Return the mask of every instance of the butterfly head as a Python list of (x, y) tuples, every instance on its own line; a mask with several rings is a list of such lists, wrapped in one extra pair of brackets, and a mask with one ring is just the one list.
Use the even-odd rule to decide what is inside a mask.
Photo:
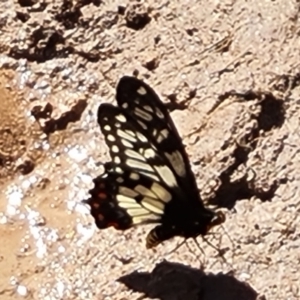
[(195, 238), (200, 235), (204, 236), (209, 233), (210, 230), (214, 227), (221, 224), (225, 221), (225, 216), (222, 211), (221, 213), (220, 211), (216, 212), (211, 210), (207, 208), (203, 209), (205, 210), (201, 209), (201, 211), (196, 211), (192, 214), (190, 214), (190, 220), (182, 228), (184, 229), (182, 234), (180, 235), (186, 238)]

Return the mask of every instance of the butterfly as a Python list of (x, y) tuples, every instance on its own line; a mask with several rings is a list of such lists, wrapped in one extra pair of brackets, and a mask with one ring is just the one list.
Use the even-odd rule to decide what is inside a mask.
[(206, 235), (211, 228), (224, 222), (226, 218), (222, 212), (216, 212), (205, 207), (200, 197), (194, 175), (192, 171), (186, 151), (178, 132), (165, 106), (153, 89), (144, 82), (134, 77), (125, 76), (120, 79), (116, 89), (116, 98), (118, 106), (107, 103), (99, 104), (97, 119), (110, 153), (111, 161), (104, 164), (104, 173), (93, 180), (94, 188), (89, 191), (91, 197), (85, 201), (90, 207), (91, 213), (98, 228), (103, 229), (111, 226), (119, 230), (125, 230), (140, 224), (157, 224), (148, 234), (146, 240), (146, 248), (152, 248), (163, 242), (176, 236), (182, 237), (186, 239)]

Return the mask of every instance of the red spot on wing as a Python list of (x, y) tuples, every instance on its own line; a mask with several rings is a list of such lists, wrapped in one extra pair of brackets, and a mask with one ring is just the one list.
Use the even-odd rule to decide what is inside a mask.
[(98, 198), (102, 200), (106, 199), (107, 198), (107, 194), (103, 192), (99, 192), (98, 194)]
[(100, 221), (104, 221), (105, 219), (105, 218), (102, 214), (98, 214), (97, 217), (98, 220)]
[(100, 207), (100, 203), (93, 201), (89, 202), (89, 203), (92, 208), (93, 209), (98, 210)]

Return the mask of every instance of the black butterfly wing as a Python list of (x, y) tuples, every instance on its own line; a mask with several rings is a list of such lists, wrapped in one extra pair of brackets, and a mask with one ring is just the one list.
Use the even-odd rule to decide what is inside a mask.
[(153, 90), (141, 81), (130, 77), (123, 77), (117, 87), (117, 97), (119, 108), (109, 104), (100, 104), (98, 111), (98, 122), (113, 160), (105, 165), (105, 173), (94, 180), (95, 186), (90, 192), (91, 198), (86, 201), (91, 207), (91, 212), (94, 217), (99, 228), (106, 228), (110, 226), (123, 230), (142, 223), (160, 223), (147, 235), (147, 248), (152, 247), (167, 239), (177, 235), (185, 237), (194, 237), (200, 234), (206, 234), (210, 227), (220, 223), (220, 216), (205, 208), (199, 196), (195, 179), (190, 168), (189, 162), (179, 135), (165, 107)]
[(189, 160), (181, 139), (175, 126), (165, 106), (152, 88), (142, 81), (134, 77), (125, 76), (120, 79), (117, 88), (117, 104), (140, 125), (141, 131), (165, 158), (166, 163), (173, 172), (179, 184), (188, 196), (186, 201), (201, 201), (198, 191), (196, 181), (190, 166)]

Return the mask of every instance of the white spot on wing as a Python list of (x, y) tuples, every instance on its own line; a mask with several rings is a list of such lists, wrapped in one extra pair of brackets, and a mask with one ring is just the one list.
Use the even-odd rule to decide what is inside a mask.
[(126, 155), (132, 158), (134, 158), (145, 161), (144, 157), (140, 154), (135, 151), (130, 149), (126, 149), (125, 152)]
[(127, 133), (120, 129), (118, 129), (117, 132), (118, 136), (122, 138), (126, 139), (132, 142), (136, 142), (136, 138), (135, 138), (131, 135)]
[(135, 133), (133, 131), (126, 129), (128, 130), (125, 130), (126, 133), (134, 137), (135, 137)]
[(153, 131), (153, 136), (156, 137), (157, 133), (157, 129), (154, 128)]
[(119, 177), (115, 180), (119, 183), (123, 183), (124, 181), (125, 180), (121, 177)]
[(140, 206), (137, 208), (135, 208), (127, 209), (128, 214), (130, 214), (132, 216), (143, 216), (141, 215), (147, 216), (149, 215), (149, 211), (148, 211), (144, 208)]
[(123, 170), (119, 167), (117, 167), (113, 170), (116, 172), (120, 174), (123, 174)]
[(151, 189), (158, 197), (160, 199), (164, 202), (166, 203), (170, 201), (172, 199), (172, 195), (163, 187), (157, 183), (155, 182), (154, 182), (151, 187)]
[(131, 172), (129, 177), (131, 178), (129, 179), (135, 180), (139, 180), (140, 178), (139, 174)]
[(147, 196), (155, 199), (156, 198), (157, 198), (155, 194), (149, 189), (142, 185), (137, 185), (134, 189), (135, 191), (144, 196)]
[(147, 159), (154, 158), (156, 155), (155, 151), (153, 149), (149, 148), (149, 149), (144, 150), (143, 156)]
[(135, 108), (134, 112), (136, 116), (137, 116), (147, 121), (151, 121), (152, 120), (152, 116), (150, 114), (143, 110), (139, 108)]
[(133, 148), (133, 144), (128, 141), (124, 139), (121, 139), (121, 143), (126, 147), (129, 148)]
[(119, 152), (119, 148), (115, 145), (113, 145), (111, 149), (112, 149), (112, 152), (117, 153)]
[(151, 107), (147, 105), (144, 105), (143, 108), (147, 111), (153, 113), (153, 111)]
[(104, 130), (109, 131), (111, 130), (111, 127), (109, 125), (105, 125), (104, 128)]
[(137, 120), (138, 124), (145, 130), (147, 130), (147, 128), (146, 124), (141, 121)]
[(123, 123), (127, 122), (127, 120), (125, 116), (121, 114), (114, 117), (119, 121)]
[(116, 140), (114, 136), (110, 134), (107, 136), (107, 139), (112, 142), (115, 142)]
[(164, 204), (159, 201), (151, 199), (152, 198), (145, 197), (141, 202), (142, 206), (154, 213), (159, 214), (163, 214), (164, 208)]
[(182, 156), (179, 151), (176, 151), (171, 154), (167, 153), (165, 153), (165, 154), (167, 158), (173, 167), (175, 171), (179, 176), (183, 177), (186, 175), (186, 171), (184, 161)]
[(133, 198), (126, 196), (118, 194), (117, 193), (116, 198), (119, 203), (120, 201), (119, 206), (122, 201), (122, 203), (135, 204), (135, 206), (139, 207), (139, 205), (134, 198)]
[(145, 136), (138, 132), (136, 134), (139, 140), (146, 143), (147, 141), (148, 143), (148, 140)]
[(146, 95), (147, 93), (146, 89), (142, 86), (141, 86), (137, 89), (137, 93), (141, 95)]
[(158, 216), (154, 216), (156, 215), (150, 214), (149, 211), (147, 215), (137, 216), (136, 216), (132, 218), (133, 220), (133, 224), (147, 223), (148, 222), (152, 221), (156, 221), (160, 220), (160, 217)]
[(151, 166), (149, 165), (136, 160), (131, 159), (127, 159), (126, 162), (126, 164), (132, 168), (135, 168), (144, 170), (148, 171), (153, 172), (153, 170)]
[(169, 131), (167, 129), (163, 129), (162, 132), (161, 130), (157, 138), (157, 142), (160, 143), (167, 138), (168, 138), (169, 134)]
[(133, 198), (139, 195), (138, 194), (138, 193), (131, 189), (124, 186), (120, 186), (118, 190), (119, 190), (119, 193), (123, 195), (128, 197)]
[(121, 162), (120, 157), (116, 156), (114, 157), (114, 161), (116, 164), (120, 164)]
[[(159, 177), (157, 177), (154, 173), (150, 173), (141, 171), (139, 171), (139, 173), (153, 179), (157, 181), (159, 181)], [(154, 171), (152, 170), (151, 170), (152, 172)]]
[(176, 179), (172, 171), (166, 166), (155, 166), (155, 168), (158, 173), (164, 182), (170, 187), (174, 187), (178, 186)]
[(156, 108), (156, 115), (161, 119), (165, 118), (164, 117), (164, 116), (160, 109)]
[(123, 208), (128, 209), (137, 209), (141, 206), (135, 201), (130, 201), (129, 202), (130, 198), (122, 195), (118, 195), (116, 196), (118, 203), (118, 205)]

